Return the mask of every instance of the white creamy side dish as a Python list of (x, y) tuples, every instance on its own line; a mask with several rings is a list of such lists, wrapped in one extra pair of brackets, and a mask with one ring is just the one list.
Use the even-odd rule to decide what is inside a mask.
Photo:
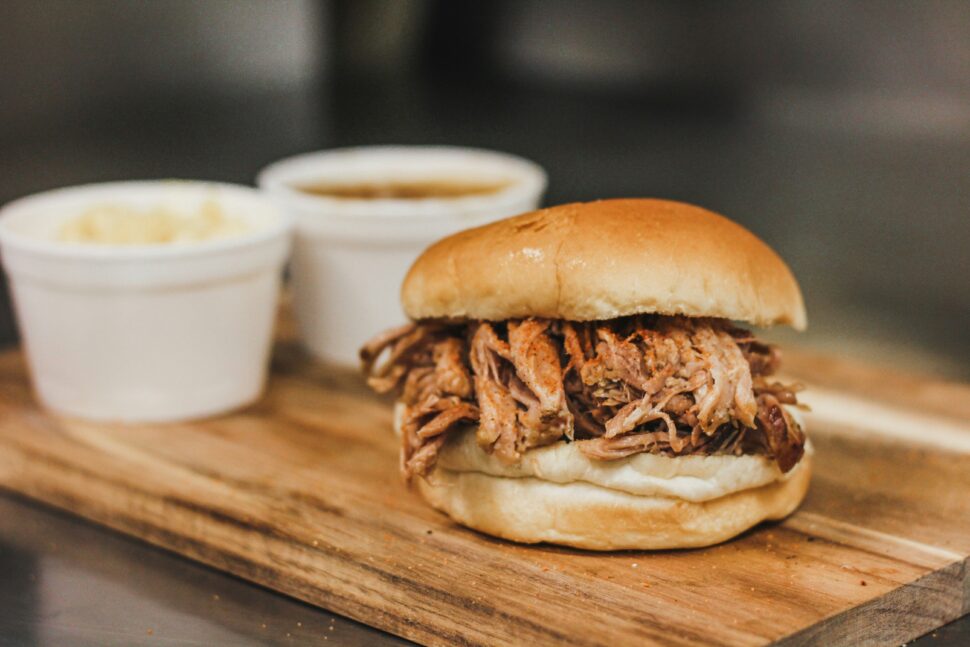
[(57, 234), (57, 240), (74, 243), (90, 243), (114, 245), (134, 245), (197, 242), (229, 237), (246, 233), (252, 229), (251, 225), (243, 218), (227, 216), (219, 205), (213, 200), (207, 200), (195, 211), (178, 210), (167, 206), (159, 206), (148, 209), (139, 209), (131, 206), (106, 204), (90, 207), (78, 216), (65, 222)]

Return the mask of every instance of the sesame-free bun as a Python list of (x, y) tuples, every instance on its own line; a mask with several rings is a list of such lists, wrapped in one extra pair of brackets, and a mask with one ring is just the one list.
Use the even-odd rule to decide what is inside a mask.
[(533, 478), (564, 485), (579, 482), (633, 495), (669, 497), (699, 503), (716, 499), (744, 490), (754, 489), (785, 478), (775, 461), (763, 455), (691, 455), (675, 457), (649, 453), (637, 453), (623, 459), (606, 461), (589, 458), (578, 449), (575, 443), (562, 441), (525, 451), (519, 463), (508, 465), (482, 450), (478, 445), (473, 431), (467, 431), (459, 438), (452, 438), (442, 449), (437, 460), (437, 467), (454, 472), (471, 472), (511, 479)]
[[(417, 480), (418, 491), (430, 504), (459, 523), (488, 534), (523, 543), (547, 542), (592, 550), (697, 548), (725, 541), (765, 520), (782, 519), (796, 509), (806, 494), (810, 478), (813, 450), (809, 443), (800, 462), (787, 473), (782, 473), (773, 461), (755, 455), (724, 455), (672, 457), (643, 453), (614, 461), (588, 459), (574, 444), (563, 441), (527, 451), (517, 465), (506, 465), (481, 450), (475, 440), (475, 427), (471, 425), (447, 440), (431, 473)], [(400, 408), (395, 426), (400, 424)]]
[(640, 313), (717, 317), (747, 322), (757, 326), (788, 324), (803, 330), (807, 321), (800, 289), (789, 268), (773, 250), (748, 230), (720, 215), (692, 205), (657, 199), (617, 199), (563, 205), (531, 212), (458, 233), (433, 244), (413, 263), (400, 292), (405, 312), (411, 319), (446, 318), (501, 320), (533, 316), (578, 321), (610, 319)]
[(795, 510), (804, 497), (810, 477), (810, 459), (804, 458), (782, 480), (703, 502), (695, 502), (660, 496), (638, 496), (581, 482), (559, 484), (535, 478), (505, 478), (474, 472), (455, 472), (436, 467), (425, 480), (418, 480), (418, 490), (429, 503), (463, 525), (488, 534), (523, 543), (546, 542), (590, 550), (644, 550), (703, 547), (726, 541), (764, 520), (781, 519)]

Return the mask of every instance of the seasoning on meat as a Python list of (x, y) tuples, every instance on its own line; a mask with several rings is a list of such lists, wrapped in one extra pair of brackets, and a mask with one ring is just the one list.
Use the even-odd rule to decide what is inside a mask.
[(802, 430), (782, 405), (797, 405), (797, 386), (767, 381), (780, 365), (779, 350), (721, 319), (644, 315), (597, 322), (570, 322), (531, 318), (500, 323), (429, 321), (409, 324), (386, 332), (365, 345), (360, 353), (370, 386), (381, 393), (396, 391), (405, 408), (402, 424), (402, 469), (407, 479), (430, 472), (448, 435), (461, 425), (477, 422), (478, 445), (505, 463), (516, 463), (526, 450), (563, 440), (574, 441), (584, 454), (596, 460), (614, 460), (645, 452), (674, 456), (697, 454), (761, 454), (770, 457), (787, 473), (800, 459), (805, 447)]

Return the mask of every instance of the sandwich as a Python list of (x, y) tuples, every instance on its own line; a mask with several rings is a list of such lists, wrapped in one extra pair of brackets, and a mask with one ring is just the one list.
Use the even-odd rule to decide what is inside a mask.
[(806, 315), (800, 288), (788, 267), (772, 249), (745, 228), (713, 212), (688, 204), (654, 199), (619, 199), (562, 205), (516, 216), (455, 234), (432, 245), (414, 263), (402, 284), (401, 299), (410, 323), (379, 334), (359, 351), (368, 382), (376, 392), (396, 394), (394, 425), (399, 437), (402, 476), (433, 506), (467, 527), (520, 543), (546, 542), (594, 550), (689, 548), (720, 543), (765, 520), (785, 518), (801, 503), (809, 484), (812, 452), (799, 421), (798, 386), (776, 380), (781, 353), (740, 325), (806, 327)]

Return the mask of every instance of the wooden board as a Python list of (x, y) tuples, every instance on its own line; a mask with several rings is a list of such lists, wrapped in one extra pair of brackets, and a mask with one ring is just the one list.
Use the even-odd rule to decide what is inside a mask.
[(817, 407), (809, 422), (817, 453), (815, 477), (807, 500), (799, 512), (781, 524), (763, 526), (719, 547), (692, 551), (598, 554), (546, 546), (517, 546), (455, 526), (401, 486), (387, 400), (369, 394), (356, 375), (312, 363), (286, 341), (277, 348), (269, 391), (261, 403), (238, 414), (191, 424), (122, 427), (59, 419), (40, 410), (31, 396), (19, 353), (0, 354), (0, 485), (226, 571), (416, 641), (433, 644), (765, 644), (898, 644), (969, 612), (970, 606), (970, 386), (928, 383), (835, 360), (789, 353), (789, 372), (816, 385)]

